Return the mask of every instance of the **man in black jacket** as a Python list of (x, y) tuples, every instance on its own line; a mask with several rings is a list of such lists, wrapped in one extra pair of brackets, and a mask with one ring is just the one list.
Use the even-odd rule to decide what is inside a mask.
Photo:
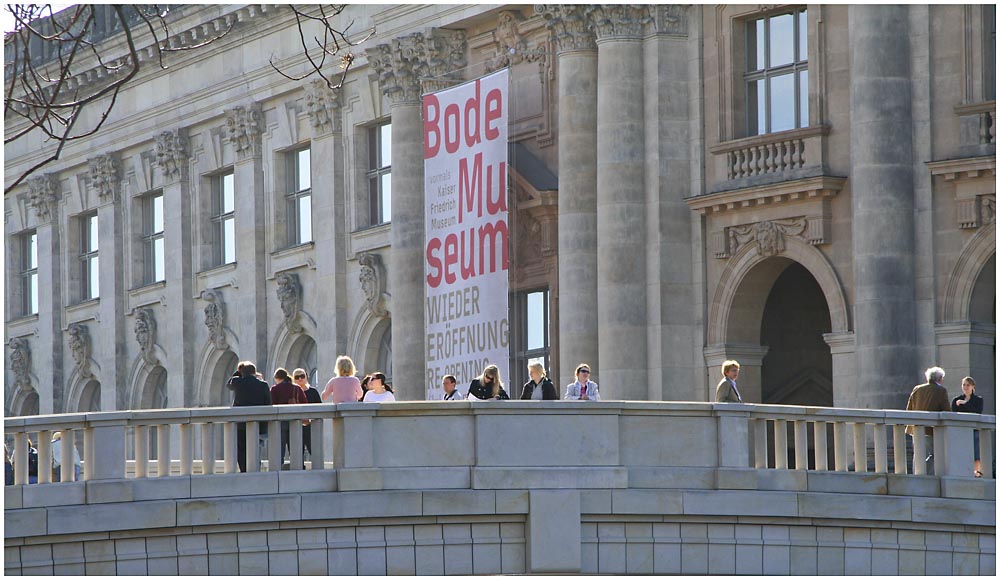
[[(226, 385), (234, 394), (233, 407), (244, 406), (258, 406), (271, 404), (270, 391), (269, 385), (256, 377), (256, 368), (253, 362), (245, 361), (239, 364), (236, 372)], [(239, 422), (237, 426), (237, 451), (239, 468), (241, 472), (246, 472), (246, 422)], [(259, 426), (261, 435), (267, 435), (267, 422), (262, 422)]]

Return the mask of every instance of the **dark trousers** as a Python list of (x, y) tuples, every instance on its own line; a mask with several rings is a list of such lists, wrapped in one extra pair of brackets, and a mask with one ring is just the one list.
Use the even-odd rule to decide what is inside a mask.
[[(237, 458), (240, 472), (246, 472), (246, 422), (237, 423)], [(258, 431), (260, 438), (267, 435), (267, 423), (258, 423)], [(261, 459), (258, 454), (258, 461)]]
[(302, 435), (303, 433), (303, 447), (304, 453), (308, 452), (311, 458), (311, 425), (307, 425), (303, 427)]

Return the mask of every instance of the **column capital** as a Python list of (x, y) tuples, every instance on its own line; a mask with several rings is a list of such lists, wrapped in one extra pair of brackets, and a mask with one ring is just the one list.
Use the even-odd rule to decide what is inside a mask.
[(448, 30), (435, 28), (423, 33), (414, 33), (393, 39), (388, 43), (377, 45), (366, 53), (370, 63), (377, 75), (384, 94), (392, 100), (393, 104), (414, 103), (419, 102), (422, 87), (431, 92), (449, 87), (460, 75), (454, 74), (465, 67), (467, 60), (465, 55), (466, 35), (463, 30)]
[(626, 5), (593, 5), (586, 7), (585, 11), (588, 18), (589, 24), (595, 35), (598, 42), (613, 39), (638, 39), (643, 36), (643, 32), (646, 25), (653, 23), (650, 6)]
[(323, 79), (314, 79), (307, 85), (305, 95), (305, 105), (315, 136), (331, 132), (339, 133), (342, 129), (341, 108), (342, 104), (341, 91), (331, 89)]
[(52, 215), (56, 208), (59, 197), (59, 182), (57, 173), (47, 173), (28, 180), (28, 204), (33, 208), (40, 223), (48, 223), (52, 217)]
[(188, 159), (187, 150), (187, 141), (182, 130), (178, 129), (171, 131), (163, 131), (155, 136), (155, 156), (157, 164), (165, 181), (170, 181), (181, 179), (186, 172)]
[(91, 185), (95, 188), (102, 203), (113, 202), (119, 198), (121, 180), (120, 173), (120, 164), (117, 157), (114, 153), (105, 153), (88, 159), (88, 171)]
[(232, 144), (238, 160), (243, 160), (261, 155), (261, 137), (263, 130), (263, 116), (260, 102), (248, 105), (235, 107), (226, 111), (226, 132), (229, 140)]
[(596, 45), (594, 35), (589, 25), (589, 20), (585, 12), (586, 6), (574, 5), (540, 4), (534, 7), (535, 14), (541, 15), (546, 22), (546, 27), (550, 30), (559, 53), (565, 52), (596, 49)]

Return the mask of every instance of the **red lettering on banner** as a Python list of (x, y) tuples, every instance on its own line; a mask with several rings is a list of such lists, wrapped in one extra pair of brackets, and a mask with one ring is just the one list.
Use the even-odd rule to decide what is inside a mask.
[[(464, 119), (465, 123), (465, 133), (466, 145), (470, 147), (481, 142), (479, 118), (480, 118), (480, 82), (477, 78), (475, 82), (475, 89), (474, 96), (466, 102)], [(475, 113), (475, 119), (470, 121), (470, 113)], [(469, 133), (471, 127), (473, 132)]]
[[(464, 280), (500, 270), (505, 271), (509, 269), (509, 233), (506, 221), (500, 220), (479, 227), (463, 230), (458, 234), (448, 234), (443, 241), (438, 236), (429, 240), (426, 247), (426, 257), (430, 272), (426, 277), (428, 285), (432, 288), (437, 288), (443, 282), (453, 285), (457, 280), (456, 275), (451, 271), (451, 267), (457, 260), (460, 264), (460, 278)], [(497, 249), (502, 253), (499, 265), (497, 259)], [(477, 243), (479, 247), (478, 258), (475, 250)], [(441, 256), (442, 246), (444, 254), (443, 265)]]
[(482, 102), (480, 81), (476, 79), (473, 96), (466, 100), (463, 111), (457, 103), (448, 104), (442, 114), (440, 101), (435, 94), (427, 94), (423, 98), (424, 138), (424, 159), (430, 159), (437, 156), (443, 141), (448, 154), (457, 152), (463, 139), (467, 148), (482, 143), (484, 134), (487, 141), (498, 139), (501, 133), (495, 122), (502, 119), (504, 106), (502, 92), (498, 89), (490, 90), (485, 99), (485, 107)]
[(461, 141), (461, 127), (459, 106), (453, 103), (446, 106), (444, 113), (444, 142), (446, 151), (453, 154), (458, 151)]
[(491, 122), (501, 119), (503, 115), (502, 111), (503, 107), (502, 94), (499, 89), (493, 89), (488, 94), (486, 98), (485, 133), (487, 140), (493, 140), (499, 138), (499, 131), (496, 127), (491, 127)]
[[(458, 185), (459, 199), (459, 204), (458, 223), (462, 223), (466, 211), (471, 211), (477, 201), (481, 200), (482, 186), (482, 153), (477, 153), (474, 158), (473, 170), (470, 181), (468, 166), (468, 158), (463, 158), (459, 160), (459, 181)], [(479, 203), (478, 217), (482, 217), (482, 204)]]
[[(441, 141), (441, 135), (437, 125), (439, 119), (440, 105), (436, 96), (432, 94), (424, 95), (423, 102), (424, 134), (424, 158), (429, 159), (435, 157), (440, 149)], [(434, 140), (433, 145), (431, 141), (432, 136)]]

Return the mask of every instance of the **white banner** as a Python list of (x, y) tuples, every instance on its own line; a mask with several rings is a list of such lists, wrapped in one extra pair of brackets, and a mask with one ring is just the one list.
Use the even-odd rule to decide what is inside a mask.
[(426, 393), (429, 400), (442, 399), (441, 378), (449, 373), (456, 376), (459, 389), (466, 395), (469, 383), (489, 364), (497, 364), (509, 394), (508, 301), (508, 200), (507, 189), (508, 135), (508, 71), (504, 70), (452, 88), (423, 96), (426, 241), (425, 255)]

